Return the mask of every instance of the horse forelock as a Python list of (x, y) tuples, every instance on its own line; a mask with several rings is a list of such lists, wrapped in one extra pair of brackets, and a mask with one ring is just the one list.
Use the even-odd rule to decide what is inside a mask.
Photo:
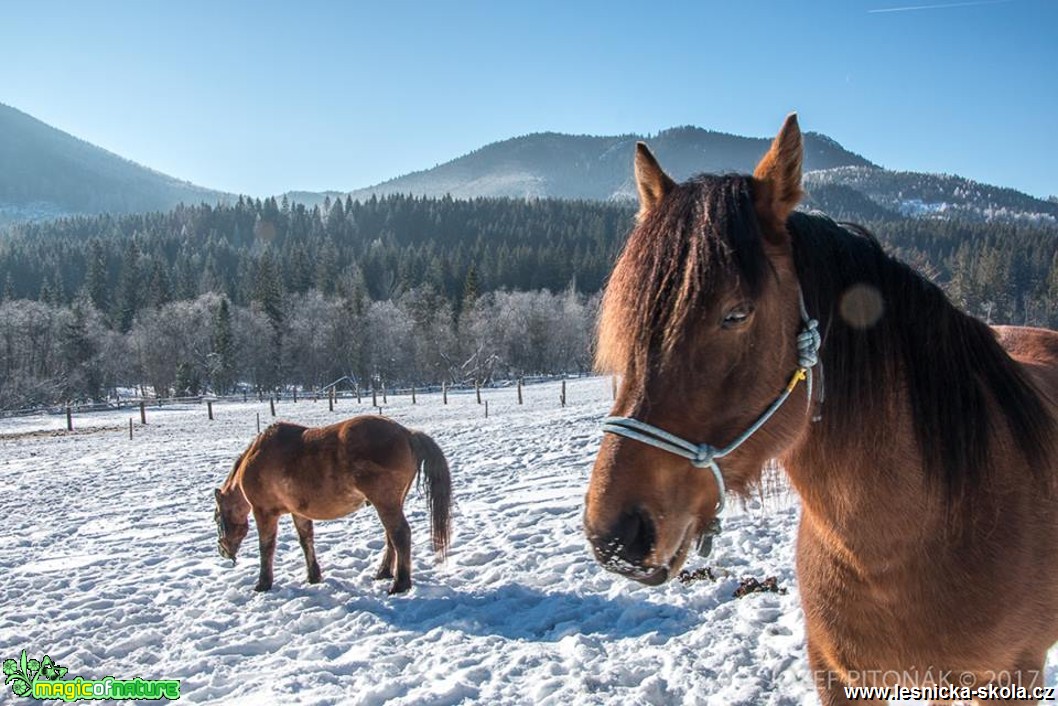
[(701, 175), (675, 187), (654, 210), (644, 216), (633, 229), (608, 281), (600, 311), (595, 364), (599, 370), (641, 377), (652, 365), (670, 370), (682, 361), (673, 355), (715, 303), (718, 287), (734, 280), (752, 297), (759, 292), (768, 267), (753, 202), (750, 177)]

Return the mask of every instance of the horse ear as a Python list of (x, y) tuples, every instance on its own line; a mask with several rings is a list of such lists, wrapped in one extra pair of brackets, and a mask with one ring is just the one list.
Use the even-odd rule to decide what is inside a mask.
[(665, 195), (675, 187), (675, 183), (662, 169), (657, 161), (644, 142), (637, 142), (635, 158), (635, 175), (640, 202), (639, 219), (645, 218), (657, 205)]
[(786, 119), (778, 134), (774, 139), (768, 151), (755, 168), (753, 176), (764, 185), (764, 198), (757, 205), (765, 211), (764, 215), (773, 217), (777, 225), (785, 224), (787, 218), (797, 205), (803, 195), (802, 186), (803, 143), (796, 113), (791, 113)]

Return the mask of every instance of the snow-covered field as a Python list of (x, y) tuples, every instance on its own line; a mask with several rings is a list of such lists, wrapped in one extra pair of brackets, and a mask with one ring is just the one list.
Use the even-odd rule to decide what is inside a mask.
[[(413, 533), (413, 589), (403, 596), (387, 597), (388, 582), (371, 580), (382, 553), (383, 533), (372, 508), (340, 520), (316, 523), (316, 545), (325, 580), (309, 586), (292, 522), (281, 521), (273, 591), (254, 594), (258, 554), (253, 529), (234, 568), (217, 554), (212, 493), (258, 429), (270, 421), (268, 403), (215, 404), (216, 421), (208, 422), (204, 404), (148, 410), (148, 426), (139, 426), (138, 411), (101, 413), (76, 419), (78, 433), (32, 433), (64, 428), (65, 419), (49, 416), (0, 421), (0, 658), (49, 655), (75, 678), (181, 679), (181, 702), (228, 704), (754, 704), (817, 704), (808, 675), (792, 550), (799, 506), (785, 492), (747, 504), (730, 503), (709, 564), (722, 578), (650, 589), (603, 571), (592, 559), (581, 529), (583, 496), (611, 396), (608, 377), (568, 382), (568, 406), (560, 408), (558, 383), (525, 387), (526, 405), (518, 406), (514, 389), (488, 389), (489, 419), (471, 394), (452, 394), (444, 407), (438, 395), (390, 398), (386, 414), (434, 436), (451, 461), (455, 501), (453, 547), (447, 564), (436, 564), (429, 547), (425, 502), (414, 490), (405, 505)], [(305, 400), (278, 406), (279, 418), (317, 426), (372, 409), (342, 399), (335, 411)], [(732, 597), (740, 576), (773, 576), (788, 592)], [(1058, 681), (1058, 648), (1049, 655), (1048, 684)], [(4, 686), (0, 703), (21, 702)], [(135, 438), (128, 439), (128, 416), (136, 416)]]

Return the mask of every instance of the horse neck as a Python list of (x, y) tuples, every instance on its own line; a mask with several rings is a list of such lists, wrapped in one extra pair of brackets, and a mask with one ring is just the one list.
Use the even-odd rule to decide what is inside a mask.
[(910, 416), (902, 411), (902, 393), (894, 391), (894, 400), (872, 419), (848, 419), (863, 433), (856, 443), (834, 444), (821, 428), (813, 425), (801, 443), (782, 460), (792, 485), (801, 498), (803, 510), (802, 519), (830, 541), (835, 551), (855, 557), (857, 562), (869, 564), (874, 560), (885, 562), (902, 549), (911, 550), (944, 531), (945, 513), (938, 510), (937, 497), (928, 492), (923, 470), (923, 459), (916, 442)]
[(250, 449), (246, 449), (235, 462), (227, 478), (220, 488), (220, 493), (223, 503), (241, 518), (247, 516), (251, 509), (251, 505), (245, 496), (242, 486), (242, 479), (245, 469), (244, 461)]

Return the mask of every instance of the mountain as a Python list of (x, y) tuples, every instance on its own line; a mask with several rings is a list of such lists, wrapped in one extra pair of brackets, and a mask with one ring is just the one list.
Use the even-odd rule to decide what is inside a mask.
[(10, 106), (0, 104), (0, 223), (21, 220), (33, 220), (73, 214), (102, 213), (127, 213), (169, 209), (180, 203), (214, 202), (228, 199), (230, 195), (196, 186), (149, 169), (56, 129)]
[[(1039, 199), (1010, 188), (989, 185), (954, 175), (921, 173), (849, 166), (809, 172), (805, 176), (805, 187), (810, 196), (821, 195), (838, 186), (869, 200), (874, 206), (899, 216), (917, 218), (936, 218), (983, 222), (991, 221), (1054, 224), (1058, 221), (1058, 201)], [(831, 212), (835, 209), (820, 205), (820, 209)]]
[[(764, 154), (770, 143), (768, 139), (743, 137), (691, 127), (681, 127), (663, 131), (653, 136), (626, 135), (605, 137), (546, 133), (533, 134), (494, 143), (432, 169), (409, 174), (372, 187), (351, 192), (352, 198), (363, 200), (375, 195), (402, 193), (440, 197), (446, 195), (456, 198), (494, 197), (535, 198), (549, 197), (600, 200), (634, 198), (635, 192), (631, 167), (633, 150), (636, 140), (647, 140), (658, 158), (674, 178), (683, 179), (699, 172), (747, 171)], [(823, 135), (808, 132), (805, 136), (806, 169), (875, 166)]]
[[(652, 135), (597, 136), (537, 133), (493, 143), (431, 169), (412, 173), (347, 194), (357, 201), (392, 194), (468, 199), (482, 197), (550, 198), (619, 201), (635, 199), (631, 160), (636, 140), (645, 140), (671, 175), (681, 180), (697, 173), (749, 172), (769, 146), (770, 139), (743, 137), (685, 125)], [(13, 108), (0, 103), (0, 224), (23, 220), (42, 220), (71, 214), (126, 213), (167, 210), (180, 203), (216, 202), (234, 197), (169, 177), (71, 136)], [(893, 171), (881, 168), (824, 135), (810, 132), (804, 135), (806, 205), (849, 220), (881, 220), (905, 217), (1054, 224), (1058, 222), (1058, 199), (1041, 200), (1012, 189), (988, 185), (951, 175)], [(346, 196), (347, 192), (290, 192), (285, 197), (310, 206)]]
[[(687, 126), (666, 130), (652, 136), (629, 135), (602, 137), (545, 133), (533, 134), (494, 143), (431, 169), (417, 172), (349, 193), (356, 200), (398, 193), (418, 196), (466, 198), (491, 197), (621, 200), (636, 198), (631, 166), (635, 141), (644, 139), (672, 177), (681, 180), (697, 173), (750, 172), (771, 143), (769, 139), (744, 137)], [(804, 135), (806, 205), (852, 221), (900, 218), (948, 218), (980, 222), (1009, 221), (1055, 224), (1058, 220), (1058, 201), (1042, 200), (1012, 189), (988, 185), (957, 176), (894, 171), (881, 168), (824, 135), (810, 132)], [(324, 197), (301, 193), (299, 199), (318, 204)]]

